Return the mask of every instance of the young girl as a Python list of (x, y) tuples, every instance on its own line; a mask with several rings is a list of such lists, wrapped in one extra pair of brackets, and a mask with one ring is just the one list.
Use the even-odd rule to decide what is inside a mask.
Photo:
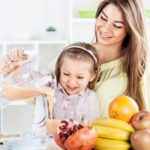
[[(55, 101), (54, 101), (52, 114), (50, 114), (46, 111), (48, 107), (47, 102), (47, 96), (40, 96), (36, 97), (35, 116), (33, 126), (33, 132), (37, 135), (44, 135), (46, 132), (46, 120), (52, 115), (52, 119), (73, 119), (85, 124), (89, 124), (95, 118), (99, 117), (99, 107), (97, 97), (94, 91), (91, 90), (94, 86), (98, 79), (99, 75), (99, 65), (100, 63), (95, 49), (92, 45), (84, 43), (75, 43), (64, 48), (63, 52), (59, 56), (56, 63), (55, 70), (55, 74), (52, 78), (51, 88), (52, 86), (53, 88)], [(19, 49), (16, 49), (16, 51), (9, 54), (9, 66), (10, 64), (11, 56), (13, 56), (13, 64), (14, 62), (14, 54), (20, 54)], [(16, 56), (16, 60), (18, 60), (18, 56)], [(18, 66), (18, 61), (17, 64)]]

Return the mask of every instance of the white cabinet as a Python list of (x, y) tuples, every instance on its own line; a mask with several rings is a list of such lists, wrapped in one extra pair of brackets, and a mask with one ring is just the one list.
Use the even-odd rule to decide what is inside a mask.
[(62, 49), (62, 48), (68, 44), (68, 41), (66, 40), (51, 41), (45, 40), (32, 40), (28, 41), (9, 41), (1, 42), (0, 45), (1, 50), (0, 53), (1, 55), (6, 53), (10, 50), (15, 47), (24, 47), (24, 48), (33, 50), (38, 54), (41, 56), (45, 57), (46, 58), (50, 60), (48, 61), (52, 61), (58, 54)]
[(148, 39), (148, 44), (150, 49), (150, 1), (146, 0), (142, 0), (144, 5), (145, 12), (146, 20), (147, 33)]
[[(70, 41), (73, 42), (77, 42), (81, 41), (88, 42), (92, 42), (92, 41), (94, 37), (95, 25), (95, 21), (94, 17), (95, 15), (91, 18), (86, 17), (86, 15), (84, 19), (84, 16), (80, 16), (80, 11), (91, 11), (91, 10), (96, 12), (97, 6), (98, 8), (99, 0), (72, 0), (71, 10), (70, 14), (70, 36)], [(83, 13), (82, 15), (84, 15)]]
[[(0, 56), (5, 53), (13, 47), (18, 46), (22, 46), (27, 48), (34, 49), (41, 55), (47, 58), (52, 59), (61, 51), (63, 47), (70, 43), (75, 42), (83, 41), (88, 42), (93, 42), (95, 35), (95, 18), (81, 18), (78, 11), (85, 10), (96, 10), (100, 1), (101, 0), (40, 0), (27, 0), (21, 3), (20, 0), (15, 0), (10, 4), (10, 0), (5, 0), (4, 2), (0, 1), (0, 18), (1, 22), (0, 35)], [(48, 33), (45, 31), (48, 26), (52, 26), (56, 27), (57, 31), (55, 35)], [(150, 2), (147, 0), (143, 0), (145, 10), (150, 10)], [(150, 42), (150, 27), (149, 29), (150, 23), (150, 18), (147, 18), (147, 31), (149, 38)], [(28, 9), (25, 8), (28, 7)]]
[(31, 105), (23, 104), (19, 106), (20, 105), (9, 105), (4, 109), (1, 110), (0, 121), (0, 133), (12, 134), (16, 133), (20, 134), (27, 133), (31, 132), (32, 124), (34, 116), (34, 107)]
[[(0, 57), (4, 54), (9, 50), (14, 47), (19, 47), (17, 46), (33, 49), (35, 49), (37, 53), (47, 58), (52, 59), (61, 51), (63, 47), (70, 43), (75, 42), (81, 41), (90, 42), (93, 40), (94, 34), (94, 30), (95, 18), (79, 18), (79, 10), (96, 10), (97, 6), (98, 6), (99, 0), (81, 0), (83, 1), (77, 0), (47, 0), (43, 1), (41, 0), (37, 1), (33, 0), (30, 1), (28, 0), (22, 4), (19, 0), (15, 0), (17, 6), (12, 3), (13, 7), (8, 6), (7, 3), (10, 1), (6, 0), (4, 3), (0, 2), (1, 7), (0, 14), (6, 14), (7, 18), (4, 19), (4, 16), (0, 15), (0, 19), (3, 23), (0, 30)], [(46, 33), (45, 29), (49, 26), (54, 26), (57, 30), (56, 35), (51, 35), (54, 33)], [(28, 5), (28, 11), (23, 7)], [(7, 13), (8, 8), (11, 13)], [(22, 9), (23, 11), (17, 12)], [(34, 7), (30, 6), (33, 5)]]

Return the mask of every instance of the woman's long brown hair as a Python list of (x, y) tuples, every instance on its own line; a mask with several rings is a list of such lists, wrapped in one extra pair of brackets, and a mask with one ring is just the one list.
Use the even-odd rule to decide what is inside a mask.
[(123, 68), (124, 72), (126, 72), (128, 79), (128, 85), (125, 94), (131, 97), (136, 101), (139, 106), (140, 110), (141, 109), (145, 108), (144, 100), (142, 98), (139, 91), (139, 87), (140, 81), (145, 71), (146, 67), (148, 52), (147, 40), (144, 16), (144, 9), (142, 4), (142, 0), (102, 0), (99, 5), (96, 14), (96, 18), (98, 17), (104, 7), (109, 4), (113, 4), (121, 9), (122, 12), (125, 20), (125, 23), (128, 33), (124, 40), (122, 44), (122, 52)]

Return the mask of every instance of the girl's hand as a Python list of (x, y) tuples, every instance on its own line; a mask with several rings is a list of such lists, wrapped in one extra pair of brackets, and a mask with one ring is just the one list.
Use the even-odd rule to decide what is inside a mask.
[(28, 56), (24, 55), (24, 52), (25, 48), (19, 47), (11, 49), (9, 53), (8, 52), (9, 59), (13, 62), (17, 62), (27, 59), (27, 57)]
[(24, 55), (23, 55), (25, 48), (12, 48), (14, 49), (10, 50), (10, 52), (4, 56), (1, 60), (0, 65), (0, 72), (4, 74), (5, 75), (9, 74), (10, 73), (14, 70), (19, 67), (21, 61), (25, 59), (26, 59), (28, 58)]
[(48, 105), (48, 109), (50, 114), (49, 118), (50, 117), (51, 120), (53, 118), (52, 114), (53, 112), (54, 98), (54, 93), (51, 87), (41, 87), (41, 88), (40, 92), (46, 95), (47, 97)]
[(19, 62), (15, 62), (11, 61), (8, 54), (6, 55), (1, 59), (0, 66), (0, 73), (4, 74), (5, 75), (6, 75), (12, 72), (13, 70), (19, 66)]

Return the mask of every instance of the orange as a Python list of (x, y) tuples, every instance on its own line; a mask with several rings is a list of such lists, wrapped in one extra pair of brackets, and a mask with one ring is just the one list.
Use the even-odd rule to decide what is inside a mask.
[(139, 110), (137, 103), (136, 104), (135, 100), (128, 96), (123, 96), (125, 95), (121, 96), (120, 96), (115, 99), (110, 103), (109, 108), (109, 116), (112, 118), (119, 119), (125, 121), (129, 123), (134, 114), (138, 112)]

